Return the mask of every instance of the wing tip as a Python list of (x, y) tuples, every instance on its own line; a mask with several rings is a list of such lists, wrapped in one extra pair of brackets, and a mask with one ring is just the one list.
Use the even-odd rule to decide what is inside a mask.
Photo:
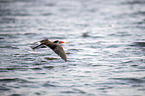
[(67, 62), (67, 60), (63, 60), (66, 62)]
[(61, 56), (61, 60), (62, 59), (66, 62), (67, 62), (67, 58), (62, 58)]

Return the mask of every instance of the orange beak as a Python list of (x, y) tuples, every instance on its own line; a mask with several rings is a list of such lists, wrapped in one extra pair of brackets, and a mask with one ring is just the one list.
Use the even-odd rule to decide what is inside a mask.
[(67, 43), (63, 41), (59, 41), (60, 45), (62, 43)]

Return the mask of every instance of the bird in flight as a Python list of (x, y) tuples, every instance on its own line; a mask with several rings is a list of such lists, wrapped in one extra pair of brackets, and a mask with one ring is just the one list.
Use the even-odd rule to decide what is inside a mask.
[(53, 42), (48, 40), (49, 39), (45, 39), (43, 40), (42, 40), (38, 42), (36, 42), (40, 44), (30, 46), (33, 50), (37, 50), (36, 49), (49, 47), (51, 49), (59, 56), (60, 56), (66, 63), (67, 59), (65, 52), (63, 48), (60, 44), (63, 43), (67, 43), (62, 41), (57, 40)]

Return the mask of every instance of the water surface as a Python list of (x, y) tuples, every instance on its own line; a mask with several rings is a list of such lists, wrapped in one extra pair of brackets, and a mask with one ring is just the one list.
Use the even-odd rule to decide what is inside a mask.
[[(11, 0), (0, 0), (0, 95), (3, 96), (144, 96), (145, 94), (145, 29), (145, 1), (143, 0), (89, 0), (88, 1), (82, 0)], [(61, 59), (50, 49), (44, 49), (34, 52), (29, 46), (34, 42), (41, 40), (47, 38), (51, 40), (60, 40), (68, 42), (62, 45), (63, 46), (68, 58), (68, 62), (65, 62)]]

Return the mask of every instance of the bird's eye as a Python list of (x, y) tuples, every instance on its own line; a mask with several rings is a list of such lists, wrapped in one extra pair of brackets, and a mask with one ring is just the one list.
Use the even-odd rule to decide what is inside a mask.
[(59, 41), (57, 40), (55, 41), (53, 42), (55, 43), (59, 43)]

